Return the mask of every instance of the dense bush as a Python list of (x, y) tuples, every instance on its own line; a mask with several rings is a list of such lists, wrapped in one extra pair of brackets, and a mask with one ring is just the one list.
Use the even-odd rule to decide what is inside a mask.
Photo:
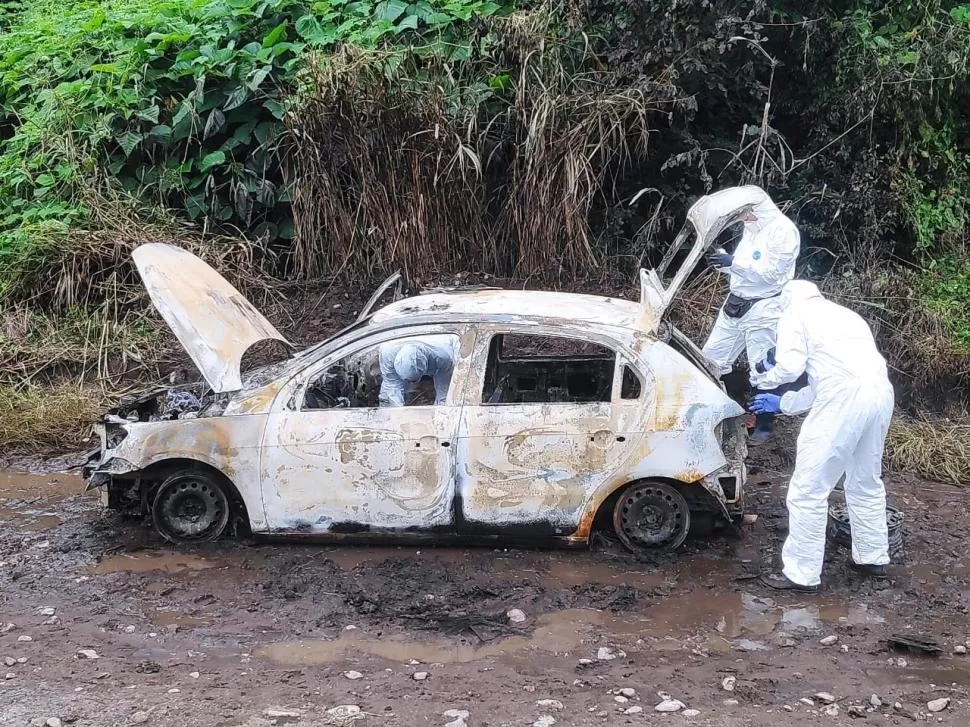
[[(125, 251), (138, 240), (171, 234), (191, 236), (196, 250), (222, 246), (225, 235), (250, 241), (232, 243), (272, 274), (308, 278), (337, 275), (361, 280), (401, 266), (423, 273), (468, 269), (568, 280), (609, 268), (631, 271), (666, 245), (695, 196), (730, 184), (758, 182), (783, 202), (804, 233), (803, 273), (830, 276), (826, 286), (872, 319), (893, 362), (921, 392), (933, 380), (966, 387), (965, 359), (970, 342), (970, 263), (966, 254), (970, 167), (970, 4), (940, 0), (901, 3), (884, 0), (724, 0), (579, 0), (483, 2), (479, 0), (112, 0), (77, 2), (38, 1), (5, 4), (0, 26), (0, 300), (10, 305), (30, 295), (56, 309), (105, 299), (104, 282), (132, 283)], [(70, 284), (50, 284), (70, 268), (79, 271)], [(220, 247), (215, 259), (237, 259)]]

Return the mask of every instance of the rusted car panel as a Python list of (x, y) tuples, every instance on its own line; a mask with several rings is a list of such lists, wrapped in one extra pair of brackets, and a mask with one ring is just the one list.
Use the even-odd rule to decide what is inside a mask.
[(154, 305), (172, 330), (200, 372), (215, 392), (238, 391), (242, 386), (240, 370), (243, 355), (253, 344), (270, 339), (290, 345), (263, 315), (229, 283), (202, 260), (185, 250), (168, 244), (153, 243), (139, 246), (133, 253), (133, 259)]
[[(654, 274), (642, 274), (641, 301), (547, 292), (487, 290), (427, 294), (399, 300), (371, 314), (332, 340), (242, 378), (239, 368), (244, 351), (258, 340), (284, 338), (207, 265), (170, 246), (148, 246), (138, 261), (151, 295), (210, 383), (209, 390), (169, 391), (111, 411), (99, 426), (103, 449), (85, 469), (91, 487), (106, 486), (112, 506), (134, 508), (151, 514), (158, 526), (181, 492), (227, 490), (239, 504), (253, 533), (340, 540), (406, 537), (547, 539), (573, 545), (586, 542), (601, 511), (639, 482), (671, 483), (695, 507), (737, 520), (743, 508), (745, 441), (741, 407), (727, 396), (696, 347), (662, 321), (665, 289), (653, 286)], [(383, 343), (434, 336), (453, 340), (454, 368), (445, 405), (417, 397), (403, 407), (377, 406), (380, 371), (375, 353)], [(590, 352), (506, 353), (502, 347), (519, 338), (529, 343), (546, 339), (588, 347)], [(196, 274), (206, 289), (188, 292)], [(193, 535), (191, 513), (180, 520)], [(193, 323), (197, 306), (209, 312)]]

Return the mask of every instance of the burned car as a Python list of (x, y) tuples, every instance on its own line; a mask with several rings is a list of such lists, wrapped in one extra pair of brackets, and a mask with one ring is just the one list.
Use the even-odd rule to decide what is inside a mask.
[[(111, 410), (96, 427), (102, 446), (84, 469), (89, 488), (100, 488), (106, 507), (147, 515), (162, 536), (173, 542), (212, 540), (239, 524), (255, 535), (343, 541), (419, 540), (585, 545), (596, 528), (613, 532), (630, 549), (675, 548), (686, 539), (693, 518), (738, 522), (743, 514), (746, 444), (743, 408), (726, 395), (717, 373), (695, 345), (663, 318), (669, 303), (713, 238), (744, 211), (743, 197), (710, 195), (691, 207), (687, 226), (660, 269), (642, 272), (639, 302), (578, 294), (494, 289), (442, 291), (402, 298), (378, 309), (376, 293), (355, 324), (326, 341), (243, 375), (241, 361), (249, 348), (264, 340), (287, 340), (220, 275), (191, 253), (167, 244), (145, 244), (133, 251), (135, 263), (151, 298), (203, 376), (205, 384), (168, 388)], [(442, 404), (419, 381), (403, 406), (380, 406), (381, 346), (428, 339), (453, 352), (453, 367)], [(666, 285), (665, 271), (679, 255), (684, 260)]]

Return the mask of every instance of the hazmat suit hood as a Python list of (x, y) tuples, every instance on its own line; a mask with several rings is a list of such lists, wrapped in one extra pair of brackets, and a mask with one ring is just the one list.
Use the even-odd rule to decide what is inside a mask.
[(814, 283), (804, 280), (791, 280), (784, 287), (780, 298), (781, 308), (784, 310), (792, 306), (813, 298), (825, 298)]
[(751, 209), (751, 214), (755, 215), (758, 219), (752, 222), (744, 221), (745, 230), (750, 233), (757, 233), (764, 229), (773, 222), (783, 215), (781, 211), (768, 195), (758, 188), (762, 192), (763, 196), (760, 200), (753, 205)]
[(411, 382), (417, 381), (429, 371), (429, 363), (427, 354), (421, 347), (413, 345), (404, 345), (394, 358), (394, 367), (398, 374), (403, 380)]

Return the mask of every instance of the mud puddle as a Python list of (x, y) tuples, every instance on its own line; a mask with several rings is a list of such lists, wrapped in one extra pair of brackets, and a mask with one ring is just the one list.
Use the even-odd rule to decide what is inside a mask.
[(66, 474), (40, 475), (4, 470), (0, 472), (0, 500), (17, 500), (39, 498), (59, 500), (69, 496), (82, 494), (84, 490), (84, 481), (80, 476)]
[(48, 511), (29, 508), (22, 509), (14, 507), (0, 507), (0, 522), (7, 524), (15, 524), (22, 530), (29, 532), (40, 532), (52, 529), (61, 523), (61, 519), (56, 515)]
[(277, 642), (259, 647), (256, 651), (257, 655), (286, 666), (308, 666), (336, 662), (353, 653), (363, 653), (390, 661), (405, 662), (415, 659), (423, 663), (465, 663), (491, 657), (506, 657), (537, 650), (553, 654), (568, 652), (581, 646), (590, 626), (612, 627), (622, 620), (597, 611), (578, 609), (572, 609), (540, 615), (532, 636), (509, 636), (484, 644), (472, 644), (443, 638), (427, 640), (410, 639), (400, 635), (377, 638), (366, 634), (357, 629), (343, 631), (338, 639), (330, 640), (304, 640)]
[(219, 567), (219, 563), (193, 554), (153, 552), (147, 552), (138, 554), (121, 554), (110, 557), (87, 569), (87, 573), (91, 575), (102, 575), (121, 572), (134, 573), (160, 572), (170, 574), (199, 571)]

